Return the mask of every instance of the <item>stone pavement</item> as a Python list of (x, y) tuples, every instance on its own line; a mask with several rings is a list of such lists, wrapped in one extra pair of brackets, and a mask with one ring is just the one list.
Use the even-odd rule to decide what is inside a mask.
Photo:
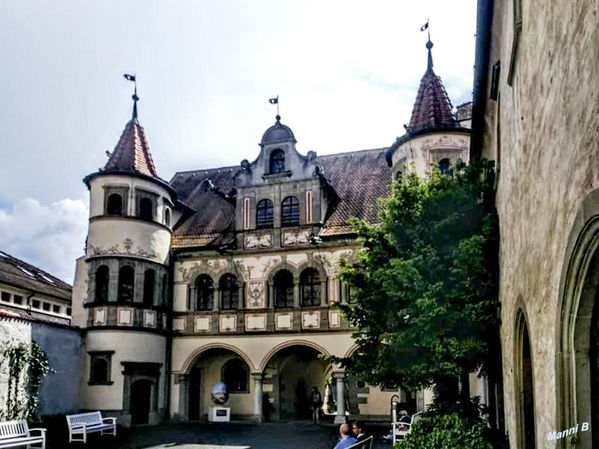
[[(76, 443), (69, 444), (65, 441), (62, 429), (48, 429), (49, 439), (47, 449), (68, 449), (72, 448), (83, 449), (332, 449), (337, 441), (337, 426), (327, 425), (316, 426), (309, 423), (268, 423), (259, 425), (250, 423), (209, 424), (201, 423), (135, 427), (131, 429), (119, 429), (119, 434), (116, 439), (110, 436), (91, 435), (87, 445)], [(373, 449), (391, 449), (391, 444), (376, 440)]]

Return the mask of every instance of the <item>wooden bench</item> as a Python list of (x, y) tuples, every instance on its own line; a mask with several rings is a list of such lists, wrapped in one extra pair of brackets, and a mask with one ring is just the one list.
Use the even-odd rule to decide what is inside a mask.
[[(46, 429), (40, 428), (35, 428), (29, 429), (27, 422), (23, 420), (0, 422), (0, 448), (8, 448), (26, 446), (33, 449), (32, 445), (38, 449), (45, 449), (46, 439)], [(31, 432), (40, 432), (40, 435), (32, 436)]]
[(409, 423), (405, 422), (396, 422), (392, 423), (392, 427), (393, 445), (395, 445), (399, 438), (399, 437), (403, 438), (411, 432), (413, 424), (420, 418), (421, 412), (412, 415)]
[(102, 436), (106, 433), (110, 433), (114, 436), (116, 436), (116, 418), (111, 417), (107, 418), (102, 418), (101, 411), (70, 415), (66, 416), (69, 432), (69, 442), (80, 442), (87, 443), (87, 433), (100, 432)]

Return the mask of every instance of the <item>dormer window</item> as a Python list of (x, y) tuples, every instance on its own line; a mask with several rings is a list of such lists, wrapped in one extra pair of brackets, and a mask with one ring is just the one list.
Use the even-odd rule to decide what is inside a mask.
[(270, 159), (270, 174), (285, 173), (285, 154), (283, 150), (279, 149), (276, 149), (271, 152)]
[(269, 199), (264, 199), (259, 201), (257, 205), (256, 218), (257, 228), (261, 229), (266, 228), (272, 228), (274, 223), (274, 219), (273, 204)]
[(158, 197), (155, 193), (139, 189), (136, 190), (137, 202), (137, 216), (142, 219), (146, 220), (151, 221), (155, 220), (156, 216), (156, 206), (158, 201)]
[(282, 203), (281, 216), (281, 226), (295, 226), (299, 225), (299, 202), (297, 198), (298, 197), (290, 196), (284, 199)]

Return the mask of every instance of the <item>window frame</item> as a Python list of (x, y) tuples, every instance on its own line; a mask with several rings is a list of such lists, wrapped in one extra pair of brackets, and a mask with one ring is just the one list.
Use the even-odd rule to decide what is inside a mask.
[[(128, 202), (129, 188), (126, 186), (116, 186), (112, 185), (110, 186), (104, 186), (104, 204), (103, 211), (105, 216), (116, 217), (120, 216), (123, 217), (128, 215)], [(121, 196), (121, 215), (111, 214), (108, 213), (108, 203), (109, 197), (114, 194), (117, 194)]]
[[(273, 175), (278, 174), (286, 173), (286, 155), (284, 150), (280, 148), (276, 148), (271, 151), (269, 155), (269, 174)], [(279, 166), (275, 166), (275, 163), (281, 164)]]
[[(220, 304), (220, 310), (235, 310), (239, 308), (239, 284), (236, 276), (230, 273), (226, 273), (221, 277), (219, 281)], [(232, 278), (233, 282), (226, 285), (224, 284), (231, 281)], [(228, 303), (225, 308), (225, 299)]]
[[(210, 311), (214, 309), (214, 282), (211, 276), (207, 274), (201, 274), (195, 278), (194, 285), (195, 289), (194, 308), (197, 311)], [(200, 303), (200, 292), (203, 291), (207, 292), (206, 296), (205, 307), (199, 307)], [(200, 290), (199, 285), (200, 280), (204, 280), (202, 279), (209, 280), (209, 285), (207, 282), (205, 290)]]
[[(302, 307), (315, 307), (321, 305), (322, 291), (322, 284), (321, 273), (314, 268), (308, 267), (301, 272), (299, 284), (300, 286), (300, 303)], [(307, 290), (309, 293), (309, 298), (306, 294)]]
[[(128, 304), (134, 302), (135, 294), (135, 267), (127, 264), (126, 265), (122, 265), (119, 269), (117, 289), (117, 302), (121, 304)], [(123, 299), (123, 294), (125, 286), (122, 282), (123, 270), (127, 270), (125, 269), (130, 269), (132, 273), (131, 282), (130, 294), (130, 298)], [(126, 289), (129, 289), (128, 285)]]
[[(273, 201), (268, 198), (264, 198), (257, 202), (256, 209), (256, 229), (272, 229), (274, 226), (274, 205)], [(267, 216), (261, 219), (261, 212)]]
[[(114, 383), (111, 379), (112, 371), (112, 356), (116, 351), (87, 351), (90, 357), (89, 362), (89, 376), (88, 385), (111, 385)], [(106, 379), (102, 380), (98, 380), (94, 374), (94, 364), (98, 361), (102, 361), (106, 362)]]
[(300, 216), (300, 203), (298, 197), (292, 195), (285, 197), (281, 203), (281, 227), (288, 227), (299, 226), (301, 221)]
[[(95, 284), (94, 289), (94, 303), (108, 303), (109, 294), (110, 274), (110, 270), (108, 266), (103, 264), (96, 268), (94, 275)], [(105, 294), (105, 299), (99, 298), (99, 285), (98, 278), (99, 272), (101, 268), (106, 268), (106, 273)]]
[[(288, 269), (282, 269), (277, 271), (273, 277), (273, 296), (274, 294), (273, 302), (275, 309), (281, 309), (294, 307), (295, 303), (294, 285), (295, 281), (293, 275)], [(285, 300), (283, 304), (280, 300), (280, 293), (284, 290), (278, 285), (278, 281), (283, 275), (287, 276), (285, 273), (289, 273), (288, 278), (291, 282), (289, 285), (284, 286)]]

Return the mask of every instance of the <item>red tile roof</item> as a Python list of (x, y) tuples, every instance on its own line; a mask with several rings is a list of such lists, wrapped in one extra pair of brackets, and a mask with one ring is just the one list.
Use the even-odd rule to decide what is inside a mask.
[(131, 171), (153, 177), (158, 177), (156, 168), (151, 155), (143, 127), (139, 124), (138, 119), (134, 117), (127, 123), (123, 132), (114, 150), (110, 155), (109, 159), (104, 170)]

